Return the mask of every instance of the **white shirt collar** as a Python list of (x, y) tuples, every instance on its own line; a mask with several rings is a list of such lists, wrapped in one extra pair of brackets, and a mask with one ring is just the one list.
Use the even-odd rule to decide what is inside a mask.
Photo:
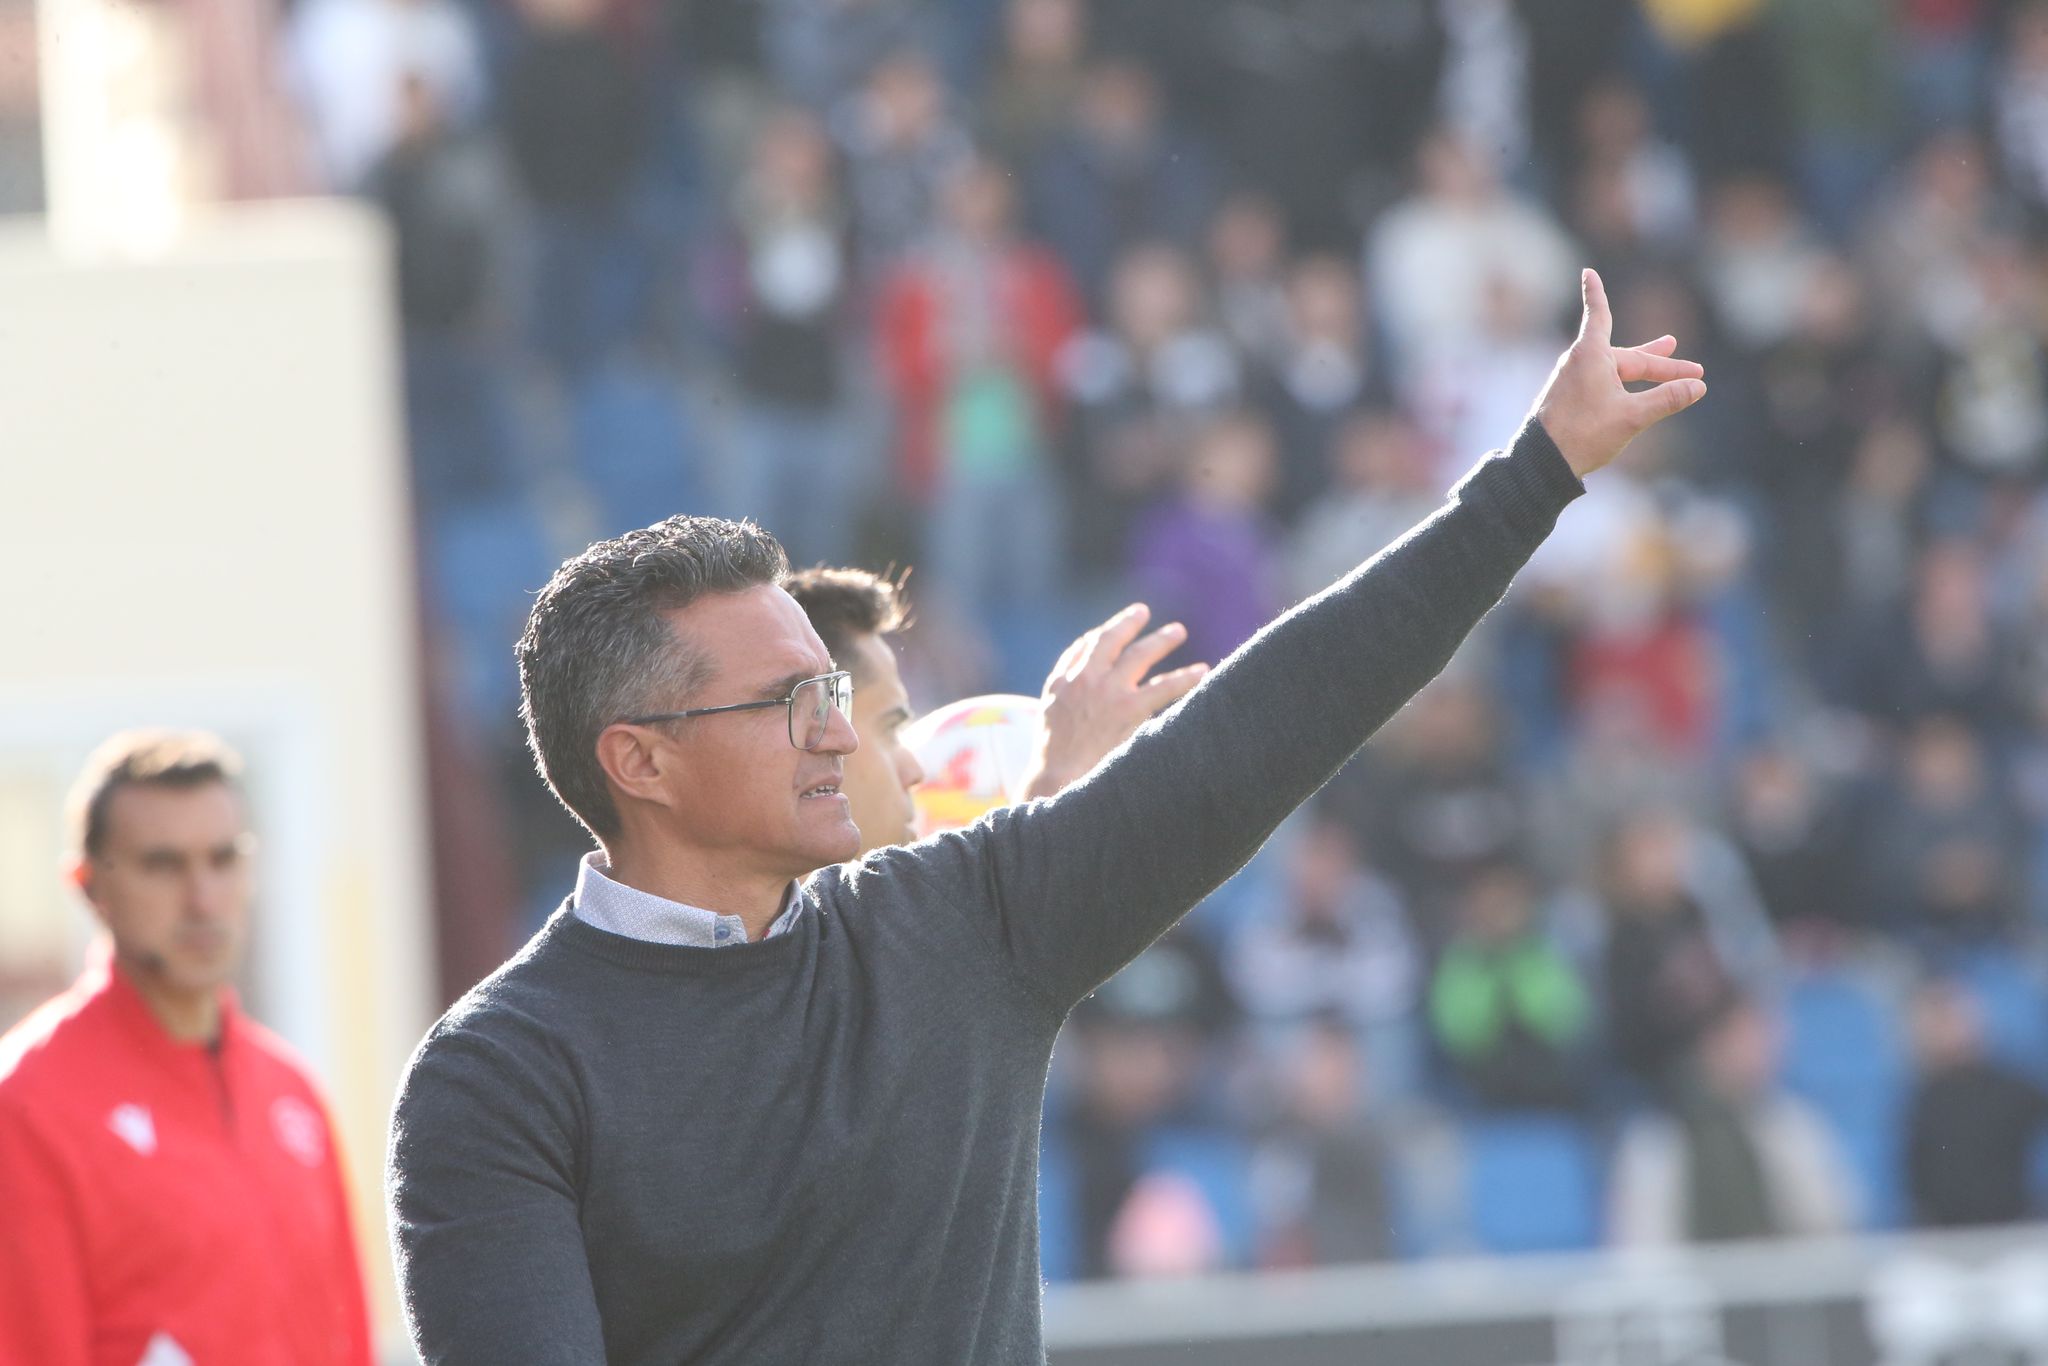
[[(635, 940), (687, 947), (716, 948), (748, 943), (746, 928), (741, 917), (721, 914), (642, 891), (612, 879), (603, 852), (594, 850), (582, 858), (571, 906), (575, 916), (596, 928)], [(803, 906), (794, 881), (788, 889), (782, 912), (768, 928), (764, 940), (789, 931)]]

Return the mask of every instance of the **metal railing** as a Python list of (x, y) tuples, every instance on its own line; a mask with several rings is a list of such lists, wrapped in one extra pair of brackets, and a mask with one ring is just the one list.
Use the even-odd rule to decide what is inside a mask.
[(1053, 1285), (1046, 1296), (1046, 1335), (1055, 1366), (1335, 1366), (1340, 1362), (1382, 1366), (1523, 1366), (1537, 1362), (1572, 1366), (1932, 1366), (2048, 1364), (2048, 1224), (1991, 1231), (1749, 1243), (1663, 1251), (1483, 1259), (1135, 1282)]

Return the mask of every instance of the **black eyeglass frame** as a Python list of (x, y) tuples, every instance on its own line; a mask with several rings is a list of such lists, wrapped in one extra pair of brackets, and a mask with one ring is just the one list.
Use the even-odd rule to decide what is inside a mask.
[[(780, 706), (786, 709), (786, 732), (793, 747), (808, 752), (818, 746), (806, 747), (798, 743), (795, 731), (794, 699), (805, 687), (819, 683), (827, 684), (827, 702), (850, 720), (853, 689), (852, 676), (849, 671), (840, 670), (807, 678), (796, 683), (785, 697), (623, 718), (623, 724), (646, 725), (716, 714), (765, 709)], [(829, 731), (829, 715), (825, 727)], [(822, 732), (818, 743), (824, 742)]]

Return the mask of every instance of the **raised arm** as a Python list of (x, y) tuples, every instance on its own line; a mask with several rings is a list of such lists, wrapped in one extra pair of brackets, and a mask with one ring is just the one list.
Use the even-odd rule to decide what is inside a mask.
[[(1582, 488), (1580, 477), (1605, 465), (1641, 430), (1697, 401), (1705, 392), (1698, 365), (1670, 358), (1671, 337), (1637, 348), (1614, 348), (1601, 281), (1588, 270), (1581, 333), (1561, 359), (1510, 450), (1479, 463), (1435, 515), (1369, 563), (1267, 626), (1169, 711), (1145, 725), (1103, 765), (1053, 799), (997, 812), (966, 832), (922, 847), (931, 859), (973, 861), (1003, 949), (1051, 1005), (1064, 1009), (1122, 965), (1246, 861), (1284, 817), (1318, 788), (1396, 711), (1442, 668)], [(1625, 386), (1638, 380), (1657, 386), (1637, 394)]]
[(388, 1162), (387, 1195), (400, 1298), (415, 1347), (426, 1366), (602, 1366), (607, 1358), (584, 1246), (574, 1186), (574, 1115), (561, 1088), (533, 1084), (487, 1040), (463, 1031), (436, 1031), (413, 1058), (396, 1104)]

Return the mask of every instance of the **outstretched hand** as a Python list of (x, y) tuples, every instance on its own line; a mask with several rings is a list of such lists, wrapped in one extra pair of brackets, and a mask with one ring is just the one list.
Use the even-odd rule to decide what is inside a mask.
[[(1638, 434), (1697, 402), (1707, 392), (1700, 364), (1672, 357), (1678, 343), (1669, 334), (1638, 347), (1616, 347), (1611, 342), (1612, 320), (1603, 283), (1594, 269), (1582, 271), (1583, 312), (1580, 332), (1553, 371), (1532, 412), (1580, 478), (1612, 461)], [(1633, 393), (1624, 385), (1649, 381), (1656, 387)]]
[(1187, 630), (1175, 621), (1139, 637), (1151, 611), (1143, 604), (1133, 604), (1069, 644), (1048, 677), (1043, 691), (1043, 713), (1035, 758), (1026, 788), (1026, 799), (1050, 796), (1085, 774), (1129, 737), (1140, 724), (1190, 691), (1207, 672), (1207, 664), (1194, 663), (1148, 679), (1148, 672), (1183, 642)]

